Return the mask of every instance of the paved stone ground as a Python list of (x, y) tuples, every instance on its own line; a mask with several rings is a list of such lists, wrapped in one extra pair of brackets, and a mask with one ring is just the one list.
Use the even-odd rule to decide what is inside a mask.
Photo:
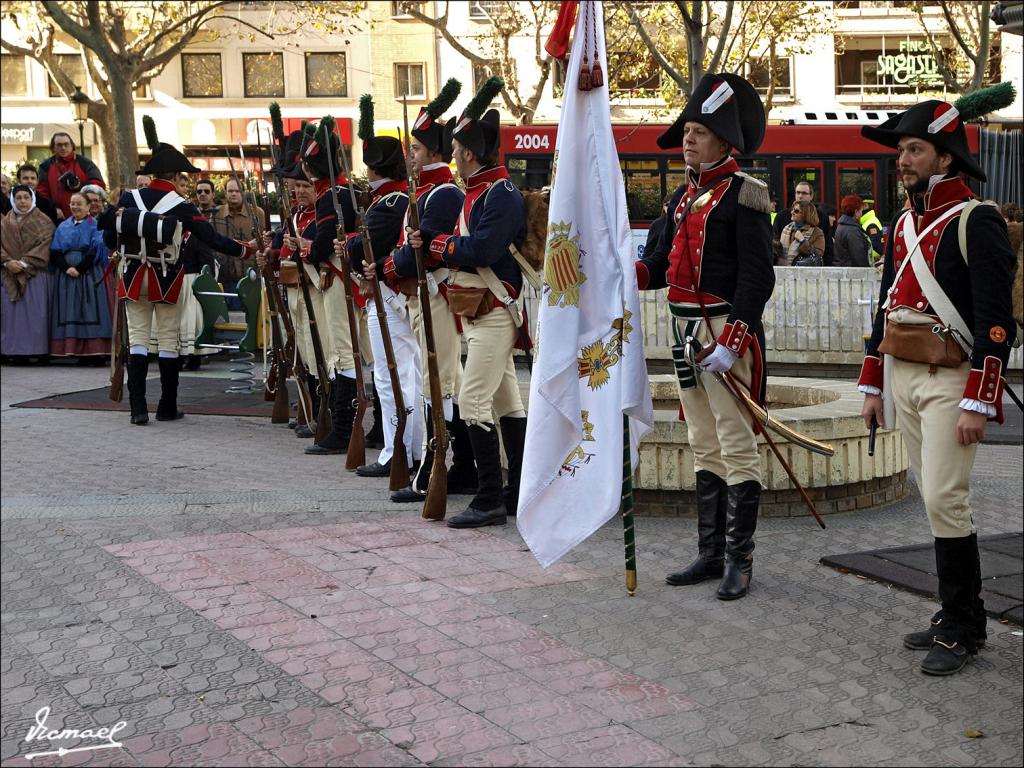
[[(921, 656), (901, 648), (900, 634), (924, 626), (934, 603), (817, 564), (821, 555), (927, 541), (928, 531), (918, 496), (879, 511), (829, 517), (825, 532), (806, 519), (768, 519), (760, 525), (753, 592), (734, 604), (713, 599), (714, 584), (676, 590), (662, 585), (663, 573), (690, 560), (694, 547), (693, 520), (638, 519), (640, 592), (630, 599), (623, 589), (621, 528), (614, 522), (545, 573), (524, 549), (514, 527), (458, 532), (417, 520), (417, 511), (387, 503), (383, 480), (364, 480), (343, 472), (337, 459), (305, 457), (290, 431), (253, 418), (199, 417), (135, 429), (121, 413), (11, 409), (10, 402), (102, 385), (105, 371), (58, 367), (2, 369), (2, 571), (2, 762), (26, 766), (25, 753), (51, 748), (24, 740), (40, 706), (51, 707), (50, 727), (93, 728), (125, 721), (123, 748), (34, 759), (33, 764), (162, 765), (676, 765), (685, 764), (912, 765), (1020, 765), (1022, 761), (1022, 640), (1019, 628), (991, 623), (989, 645), (964, 673), (949, 679), (926, 678), (915, 667)], [(1022, 530), (1022, 447), (983, 445), (976, 468), (974, 501), (982, 533)]]

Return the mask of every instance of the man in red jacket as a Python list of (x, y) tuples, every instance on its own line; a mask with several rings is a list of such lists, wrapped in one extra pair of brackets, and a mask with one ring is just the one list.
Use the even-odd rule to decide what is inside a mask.
[(38, 195), (51, 201), (57, 209), (61, 211), (65, 219), (70, 215), (70, 196), (85, 185), (94, 184), (106, 189), (102, 175), (92, 160), (76, 155), (76, 144), (67, 132), (58, 132), (51, 137), (50, 146), (53, 155), (39, 165), (39, 181), (36, 191)]

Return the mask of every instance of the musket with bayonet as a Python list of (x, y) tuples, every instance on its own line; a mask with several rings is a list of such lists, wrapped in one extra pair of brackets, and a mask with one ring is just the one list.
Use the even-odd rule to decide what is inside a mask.
[[(405, 488), (410, 484), (408, 458), (404, 440), (408, 413), (405, 404), (400, 382), (389, 328), (380, 285), (375, 273), (369, 280), (375, 304), (396, 411), (396, 423), (389, 482), (389, 489), (395, 491)], [(351, 178), (347, 157), (342, 150), (340, 155), (354, 210), (357, 216), (363, 251), (363, 264), (376, 266), (366, 220), (366, 212), (364, 207), (360, 205)], [(335, 197), (336, 208), (340, 211), (340, 205)], [(328, 162), (332, 157), (328, 152)], [(347, 258), (341, 259), (347, 264)], [(331, 188), (334, 196), (335, 187)]]
[[(365, 384), (362, 373), (362, 358), (360, 348), (360, 326), (356, 311), (351, 272), (347, 258), (343, 254), (339, 259), (342, 271), (345, 300), (355, 371), (356, 398), (354, 403), (355, 413), (349, 444), (346, 454), (346, 469), (351, 471), (365, 464), (365, 430), (364, 425), (365, 415), (371, 404), (365, 390)], [(336, 175), (332, 153), (327, 151), (328, 170), (331, 176), (331, 198), (337, 220), (336, 237), (339, 243), (344, 244), (346, 240), (344, 214), (336, 192)], [(329, 129), (333, 131), (334, 122), (332, 117), (326, 115), (324, 120), (328, 121)], [(344, 157), (343, 148), (340, 154)]]
[[(447, 480), (446, 459), (448, 447), (447, 427), (444, 418), (443, 400), (437, 356), (429, 291), (422, 248), (416, 247), (414, 251), (417, 274), (417, 285), (421, 318), (425, 339), (433, 435), (430, 447), (433, 452), (430, 477), (422, 511), (422, 519), (443, 520), (446, 514), (447, 500)], [(413, 170), (411, 143), (406, 98), (403, 98), (404, 139), (407, 160), (409, 197), (407, 233), (420, 230), (417, 194), (418, 181)]]

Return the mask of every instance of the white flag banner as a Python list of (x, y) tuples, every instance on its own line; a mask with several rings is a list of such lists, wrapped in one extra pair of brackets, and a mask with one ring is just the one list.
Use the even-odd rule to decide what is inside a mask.
[(538, 319), (538, 354), (533, 371), (517, 521), (519, 531), (541, 565), (548, 567), (602, 526), (619, 510), (623, 469), (624, 414), (629, 416), (632, 469), (638, 465), (638, 441), (652, 428), (653, 412), (645, 362), (639, 299), (623, 181), (613, 135), (607, 84), (582, 93), (575, 84), (585, 56), (608, 72), (602, 2), (580, 2), (569, 65), (553, 164), (543, 290)]

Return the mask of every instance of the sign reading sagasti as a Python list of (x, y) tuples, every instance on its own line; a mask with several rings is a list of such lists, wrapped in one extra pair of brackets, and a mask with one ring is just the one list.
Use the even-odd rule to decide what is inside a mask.
[(938, 64), (928, 44), (921, 40), (902, 40), (899, 44), (899, 54), (882, 54), (877, 57), (878, 67), (878, 78), (881, 83), (929, 85), (942, 85), (942, 77), (938, 70)]

